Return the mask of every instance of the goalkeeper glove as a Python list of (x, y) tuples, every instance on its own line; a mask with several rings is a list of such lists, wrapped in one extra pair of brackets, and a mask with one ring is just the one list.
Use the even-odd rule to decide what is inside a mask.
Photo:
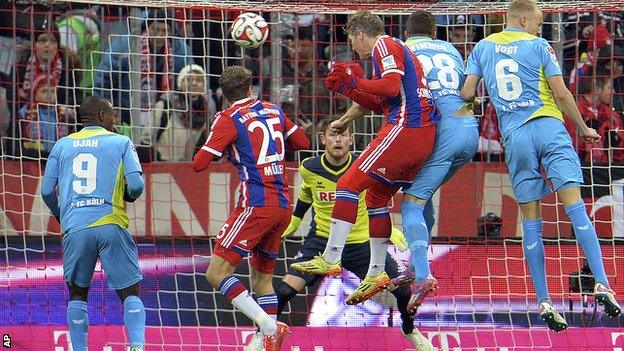
[(390, 240), (395, 247), (400, 251), (402, 252), (408, 249), (408, 243), (406, 238), (403, 232), (397, 228), (393, 226), (392, 229)]
[(130, 193), (129, 193), (127, 185), (126, 185), (124, 189), (124, 195), (123, 197), (124, 201), (132, 203), (136, 201), (138, 199), (136, 198), (131, 197)]
[(302, 219), (293, 215), (291, 218), (289, 225), (281, 237), (283, 239), (297, 231), (301, 223)]

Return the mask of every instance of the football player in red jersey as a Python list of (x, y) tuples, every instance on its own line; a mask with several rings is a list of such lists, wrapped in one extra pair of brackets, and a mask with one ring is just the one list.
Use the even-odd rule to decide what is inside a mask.
[[(286, 148), (291, 151), (310, 148), (310, 143), (303, 131), (289, 119), (278, 105), (251, 98), (252, 90), (252, 73), (241, 66), (232, 66), (225, 69), (219, 80), (225, 98), (232, 103), (230, 107), (218, 113), (204, 146), (193, 159), (193, 167), (196, 172), (204, 171), (215, 156), (220, 158), (225, 151), (238, 171), (241, 182), (241, 189), (237, 206), (219, 231), (207, 274), (209, 283), (227, 297), (229, 301), (257, 324), (264, 337), (264, 348), (268, 351), (279, 350), (288, 330), (287, 324), (276, 322), (277, 299), (272, 286), (272, 276), (279, 248), (281, 235), (289, 224), (291, 213), (287, 183), (284, 172), (285, 167), (284, 156)], [(232, 273), (247, 253), (251, 253), (251, 282), (258, 297), (256, 302), (250, 295), (247, 289)]]
[(347, 304), (354, 304), (364, 301), (383, 289), (393, 285), (384, 270), (388, 242), (391, 232), (391, 223), (387, 204), (400, 187), (411, 182), (431, 153), (435, 142), (436, 124), (441, 117), (429, 92), (421, 65), (409, 48), (398, 39), (385, 35), (382, 19), (368, 11), (359, 11), (349, 18), (346, 29), (351, 45), (362, 59), (372, 58), (374, 68), (373, 79), (369, 80), (359, 76), (357, 67), (336, 63), (325, 81), (329, 90), (342, 93), (357, 103), (338, 120), (332, 123), (332, 128), (341, 133), (353, 119), (364, 115), (361, 110), (371, 110), (385, 115), (386, 121), (373, 140), (358, 159), (337, 184), (336, 201), (333, 211), (328, 243), (322, 255), (305, 262), (295, 263), (290, 267), (308, 274), (335, 275), (341, 272), (340, 261), (346, 238), (356, 220), (358, 194), (367, 189), (366, 202), (369, 217), (371, 256), (367, 276), (347, 300)]

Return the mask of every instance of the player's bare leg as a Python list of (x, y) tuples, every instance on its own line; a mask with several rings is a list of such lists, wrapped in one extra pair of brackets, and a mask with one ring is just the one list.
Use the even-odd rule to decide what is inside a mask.
[(576, 238), (584, 253), (587, 259), (588, 264), (596, 281), (594, 291), (594, 295), (597, 302), (603, 305), (606, 313), (611, 317), (618, 317), (621, 313), (621, 308), (614, 296), (615, 294), (610, 288), (606, 274), (599, 242), (592, 222), (587, 214), (584, 203), (581, 197), (579, 186), (573, 186), (558, 191), (558, 194), (564, 205), (565, 210), (571, 221)]

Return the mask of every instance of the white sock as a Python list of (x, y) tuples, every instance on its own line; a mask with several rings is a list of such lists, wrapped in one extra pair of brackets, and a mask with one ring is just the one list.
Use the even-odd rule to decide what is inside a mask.
[(388, 244), (389, 238), (370, 238), (370, 245), (371, 253), (369, 267), (367, 274), (367, 276), (373, 276), (377, 275), (385, 270), (385, 264)]
[(256, 302), (250, 295), (248, 291), (244, 291), (232, 300), (232, 304), (258, 325), (262, 334), (267, 335), (273, 335), (277, 330), (277, 326), (276, 321), (267, 314)]
[(331, 218), (330, 231), (329, 239), (323, 254), (323, 258), (330, 263), (336, 263), (341, 261), (342, 254), (345, 244), (347, 238), (354, 224), (342, 220)]

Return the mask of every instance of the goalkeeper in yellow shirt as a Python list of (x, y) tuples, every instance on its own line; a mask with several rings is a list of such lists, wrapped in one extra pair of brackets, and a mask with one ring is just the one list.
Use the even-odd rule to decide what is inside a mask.
[[(302, 179), (301, 189), (297, 203), (289, 225), (282, 237), (290, 235), (297, 230), (306, 212), (312, 207), (312, 218), (309, 232), (294, 261), (297, 262), (310, 260), (324, 250), (328, 240), (331, 215), (335, 200), (336, 183), (357, 158), (349, 151), (353, 142), (352, 135), (349, 129), (340, 134), (333, 132), (330, 126), (332, 120), (324, 120), (321, 142), (326, 148), (323, 155), (305, 159), (299, 169)], [(366, 275), (370, 258), (370, 252), (368, 228), (369, 222), (365, 201), (365, 192), (360, 194), (357, 220), (347, 238), (342, 257), (342, 267), (352, 272), (362, 280)], [(289, 301), (299, 293), (306, 286), (312, 286), (319, 283), (324, 277), (320, 275), (309, 275), (290, 268), (286, 276), (276, 285), (275, 290), (278, 301), (277, 316), (279, 316)], [(391, 291), (397, 300), (397, 306), (401, 314), (403, 335), (420, 351), (433, 350), (430, 342), (413, 325), (414, 315), (407, 312), (407, 305), (411, 295), (410, 286), (402, 286)], [(400, 251), (407, 250), (407, 242), (401, 230), (393, 228), (391, 240)], [(393, 278), (399, 275), (398, 264), (389, 254), (386, 259), (385, 270), (389, 277)], [(245, 350), (257, 350), (251, 347), (254, 339)]]

